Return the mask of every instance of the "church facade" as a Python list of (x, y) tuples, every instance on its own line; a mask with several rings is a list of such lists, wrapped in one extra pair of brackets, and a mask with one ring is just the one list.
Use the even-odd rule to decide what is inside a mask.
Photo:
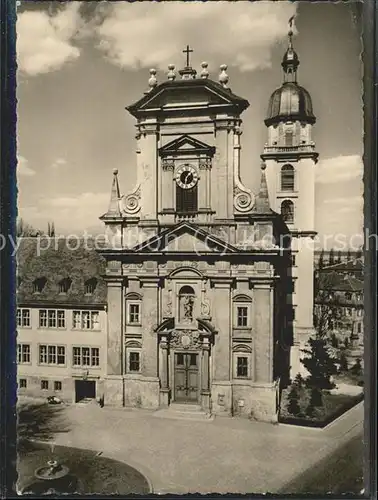
[[(101, 328), (96, 341), (101, 347), (98, 364), (102, 368), (93, 379), (91, 393), (108, 405), (155, 409), (194, 404), (209, 415), (238, 415), (273, 422), (277, 420), (280, 390), (300, 370), (299, 349), (312, 331), (313, 290), (314, 168), (317, 157), (311, 137), (311, 127), (315, 121), (309, 94), (297, 84), (296, 73), (299, 62), (289, 32), (289, 46), (283, 59), (284, 83), (271, 96), (267, 118), (268, 142), (255, 168), (260, 169), (260, 185), (255, 192), (243, 183), (240, 174), (242, 115), (250, 103), (230, 90), (226, 65), (221, 66), (218, 81), (210, 80), (207, 63), (202, 63), (199, 75), (190, 65), (189, 56), (185, 67), (178, 72), (170, 64), (166, 80), (158, 83), (156, 70), (150, 70), (149, 88), (139, 100), (126, 108), (136, 121), (136, 185), (123, 196), (120, 191), (118, 172), (114, 171), (108, 210), (101, 218), (105, 226), (106, 243), (98, 252), (101, 265), (91, 270), (105, 269), (97, 278), (103, 285)], [(92, 379), (91, 366), (86, 371), (85, 380)], [(37, 307), (38, 297), (34, 297), (32, 307)], [(88, 309), (90, 299), (84, 294)]]
[[(150, 71), (149, 90), (138, 102), (126, 108), (136, 119), (137, 182), (134, 190), (121, 197), (115, 170), (109, 208), (102, 218), (106, 226), (109, 244), (101, 253), (107, 262), (108, 310), (108, 351), (104, 403), (155, 408), (177, 403), (196, 403), (215, 414), (245, 414), (260, 419), (275, 420), (280, 383), (288, 378), (293, 340), (294, 311), (297, 306), (299, 327), (307, 333), (312, 327), (312, 286), (313, 256), (311, 243), (301, 248), (295, 243), (298, 238), (310, 239), (314, 236), (313, 219), (293, 217), (293, 206), (314, 202), (313, 168), (317, 155), (311, 142), (310, 128), (315, 119), (312, 113), (310, 96), (296, 82), (297, 56), (292, 47), (290, 33), (289, 44), (283, 63), (285, 81), (281, 89), (272, 95), (267, 121), (269, 141), (264, 151), (259, 190), (254, 194), (240, 179), (241, 117), (249, 102), (230, 91), (226, 66), (222, 66), (218, 82), (211, 80), (205, 62), (199, 75), (189, 64), (176, 74), (174, 66), (169, 66), (167, 81), (158, 84), (155, 70)], [(292, 246), (304, 277), (293, 276)], [(296, 305), (292, 284), (298, 282), (297, 295), (307, 301), (301, 308)], [(277, 186), (276, 179), (282, 178), (282, 186)], [(282, 144), (279, 132), (287, 143)]]

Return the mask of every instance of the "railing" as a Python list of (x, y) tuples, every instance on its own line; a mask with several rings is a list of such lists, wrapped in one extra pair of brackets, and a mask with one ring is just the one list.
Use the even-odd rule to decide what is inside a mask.
[(315, 151), (315, 145), (301, 145), (297, 146), (293, 146), (291, 147), (283, 146), (265, 146), (264, 148), (264, 152), (311, 152)]
[(198, 213), (176, 213), (175, 218), (175, 219), (177, 222), (186, 221), (194, 221), (197, 219), (198, 215)]

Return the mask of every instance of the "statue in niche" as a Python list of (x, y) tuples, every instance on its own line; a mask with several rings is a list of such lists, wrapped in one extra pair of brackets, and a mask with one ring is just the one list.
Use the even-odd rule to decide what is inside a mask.
[(185, 286), (180, 289), (179, 295), (179, 321), (187, 323), (193, 321), (194, 304), (195, 300), (195, 294), (193, 289), (189, 286)]

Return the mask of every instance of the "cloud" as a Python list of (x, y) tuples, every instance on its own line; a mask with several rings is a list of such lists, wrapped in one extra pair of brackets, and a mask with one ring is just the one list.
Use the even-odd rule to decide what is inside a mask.
[(110, 192), (99, 193), (87, 192), (73, 196), (46, 198), (41, 199), (38, 206), (39, 214), (43, 214), (47, 220), (52, 220), (54, 221), (57, 232), (63, 231), (76, 232), (80, 233), (86, 229), (88, 230), (93, 227), (101, 227), (102, 223), (99, 221), (99, 217), (105, 213), (108, 207)]
[(320, 184), (329, 184), (345, 182), (360, 179), (362, 184), (363, 170), (363, 162), (361, 157), (357, 155), (344, 156), (340, 155), (341, 156), (326, 159), (319, 162), (319, 164), (316, 169), (316, 182)]
[(66, 165), (67, 163), (67, 161), (63, 158), (58, 158), (51, 164), (51, 168), (53, 169), (57, 169), (61, 167)]
[(113, 4), (111, 9), (95, 29), (99, 40), (99, 47), (111, 62), (121, 67), (136, 69), (156, 66), (158, 68), (166, 70), (168, 63), (174, 63), (181, 68), (185, 60), (181, 50), (189, 43), (195, 48), (194, 61), (198, 64), (204, 60), (209, 60), (212, 64), (226, 63), (230, 66), (238, 67), (241, 71), (252, 71), (256, 69), (267, 68), (271, 66), (271, 50), (275, 44), (287, 35), (289, 18), (296, 12), (296, 5), (288, 2), (165, 2), (123, 2)]
[(19, 69), (21, 72), (31, 76), (46, 73), (60, 69), (65, 63), (76, 60), (80, 54), (80, 50), (72, 42), (83, 24), (83, 21), (79, 12), (80, 2), (70, 2), (53, 15), (50, 15), (47, 11), (29, 10), (18, 14), (17, 25), (17, 61)]
[(22, 156), (18, 156), (17, 161), (18, 159), (17, 168), (17, 174), (18, 176), (29, 177), (33, 176), (37, 173), (29, 166), (29, 162), (26, 158)]

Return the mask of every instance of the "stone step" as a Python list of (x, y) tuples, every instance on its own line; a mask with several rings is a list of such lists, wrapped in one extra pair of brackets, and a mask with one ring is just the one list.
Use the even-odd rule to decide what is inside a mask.
[(202, 412), (204, 411), (200, 405), (196, 404), (188, 403), (189, 404), (183, 403), (171, 403), (168, 409), (173, 411), (186, 412), (190, 413), (195, 412)]
[[(178, 419), (185, 420), (204, 421), (209, 422), (213, 421), (215, 417), (201, 409), (198, 405), (179, 405), (178, 404), (179, 408), (172, 404), (167, 408), (161, 409), (156, 411), (153, 415), (159, 418)], [(192, 408), (187, 408), (188, 406), (192, 406)]]

